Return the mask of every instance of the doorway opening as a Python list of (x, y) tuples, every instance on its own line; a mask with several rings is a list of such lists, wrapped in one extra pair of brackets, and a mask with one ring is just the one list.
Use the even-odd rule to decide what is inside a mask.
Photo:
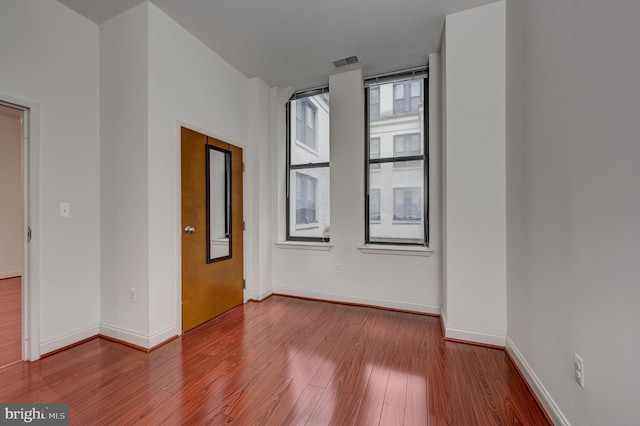
[(6, 366), (22, 360), (22, 281), (24, 261), (23, 224), (24, 208), (22, 179), (23, 173), (22, 149), (24, 110), (0, 104), (0, 200), (2, 200), (0, 210), (0, 367)]
[(38, 259), (37, 245), (34, 240), (37, 225), (38, 199), (38, 169), (29, 165), (37, 165), (38, 145), (38, 130), (37, 126), (39, 109), (37, 105), (0, 95), (0, 355), (0, 368), (25, 360), (35, 360), (39, 359), (38, 296), (37, 275), (31, 271), (37, 271)]

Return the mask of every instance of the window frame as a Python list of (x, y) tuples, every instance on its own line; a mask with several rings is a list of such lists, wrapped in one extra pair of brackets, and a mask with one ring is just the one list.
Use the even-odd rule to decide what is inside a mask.
[[(422, 126), (423, 130), (423, 154), (403, 157), (387, 157), (374, 159), (370, 159), (371, 122), (369, 110), (369, 92), (371, 87), (389, 83), (402, 83), (416, 78), (409, 73), (398, 73), (380, 82), (377, 78), (371, 78), (376, 81), (368, 85), (365, 79), (364, 95), (365, 149), (364, 163), (365, 209), (364, 221), (365, 245), (398, 246), (410, 246), (429, 247), (429, 196), (430, 192), (429, 183), (429, 104), (428, 75), (426, 67), (421, 82), (424, 110)], [(423, 242), (418, 242), (395, 240), (397, 241), (372, 241), (370, 235), (370, 221), (369, 217), (370, 211), (370, 164), (377, 164), (402, 162), (423, 160), (423, 191), (422, 195), (423, 209)], [(394, 102), (395, 89), (392, 91), (392, 102)]]
[[(325, 162), (301, 164), (291, 164), (292, 147), (292, 143), (302, 144), (307, 149), (313, 149), (297, 139), (296, 135), (291, 135), (291, 102), (302, 99), (330, 92), (328, 87), (321, 87), (323, 88), (314, 89), (303, 92), (296, 93), (286, 102), (285, 107), (286, 148), (286, 180), (285, 184), (286, 198), (286, 221), (285, 225), (286, 229), (286, 241), (299, 242), (309, 242), (330, 243), (330, 237), (307, 237), (291, 235), (291, 221), (297, 219), (291, 217), (291, 172), (297, 170), (320, 168), (328, 168), (330, 176), (330, 161)], [(318, 114), (316, 111), (316, 133), (318, 130)], [(316, 216), (317, 214), (317, 204), (318, 194), (316, 188)], [(316, 136), (316, 149), (318, 147), (317, 134)], [(293, 226), (297, 226), (294, 222)]]

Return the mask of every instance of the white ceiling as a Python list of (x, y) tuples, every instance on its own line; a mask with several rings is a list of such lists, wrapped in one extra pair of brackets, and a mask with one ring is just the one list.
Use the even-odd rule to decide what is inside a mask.
[[(365, 76), (404, 69), (427, 64), (429, 53), (439, 51), (444, 18), (447, 14), (490, 3), (496, 0), (222, 0), (150, 0), (159, 8), (248, 77), (260, 77), (271, 86), (284, 87), (291, 86), (297, 89), (311, 88), (328, 83), (328, 75), (335, 72), (330, 61), (352, 55), (358, 55)], [(57, 0), (99, 24), (145, 0)]]

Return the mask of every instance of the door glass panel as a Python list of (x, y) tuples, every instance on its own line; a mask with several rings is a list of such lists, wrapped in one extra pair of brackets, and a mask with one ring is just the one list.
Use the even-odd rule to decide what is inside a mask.
[(230, 200), (231, 192), (231, 152), (211, 145), (207, 145), (207, 209), (208, 263), (219, 260), (231, 258), (231, 204)]

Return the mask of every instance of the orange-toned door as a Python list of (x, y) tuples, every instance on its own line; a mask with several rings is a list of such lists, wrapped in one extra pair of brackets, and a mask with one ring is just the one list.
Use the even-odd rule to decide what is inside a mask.
[(181, 182), (182, 218), (182, 328), (186, 331), (230, 309), (243, 303), (243, 216), (242, 149), (188, 129), (181, 128)]

